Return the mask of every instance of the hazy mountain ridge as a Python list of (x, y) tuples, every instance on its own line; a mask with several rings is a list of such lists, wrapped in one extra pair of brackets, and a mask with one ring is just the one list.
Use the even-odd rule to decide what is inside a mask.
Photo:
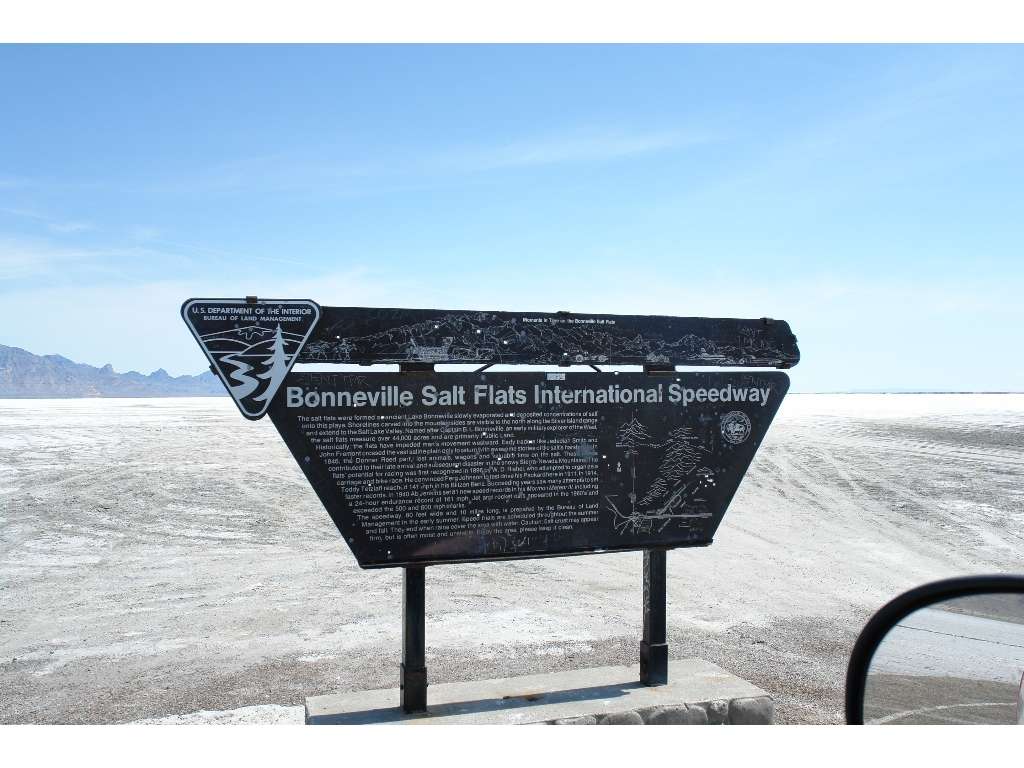
[(226, 396), (225, 388), (213, 372), (207, 371), (197, 376), (172, 377), (162, 368), (147, 376), (133, 371), (122, 374), (116, 373), (109, 363), (102, 368), (76, 363), (59, 355), (38, 356), (20, 348), (0, 345), (0, 398), (19, 398), (148, 397), (173, 397)]

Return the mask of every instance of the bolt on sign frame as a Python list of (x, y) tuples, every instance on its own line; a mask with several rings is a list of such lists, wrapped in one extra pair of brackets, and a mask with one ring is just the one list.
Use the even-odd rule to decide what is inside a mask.
[[(644, 612), (640, 676), (646, 685), (667, 684), (666, 601), (666, 550), (709, 544), (789, 387), (788, 375), (767, 368), (788, 369), (800, 361), (797, 340), (784, 320), (743, 319), (321, 307), (310, 300), (269, 300), (251, 296), (244, 299), (191, 299), (182, 306), (183, 318), (244, 417), (254, 420), (268, 414), (362, 568), (404, 567), (401, 705), (405, 712), (426, 712), (424, 569), (430, 565), (643, 550)], [(292, 372), (295, 362), (348, 364), (344, 373)], [(436, 364), (478, 364), (473, 372), (438, 372)], [(398, 372), (352, 371), (373, 364), (398, 364)], [(682, 372), (676, 366), (727, 368), (736, 371)], [(600, 366), (643, 366), (642, 372), (602, 371)], [(490, 370), (494, 365), (543, 367), (505, 372)]]

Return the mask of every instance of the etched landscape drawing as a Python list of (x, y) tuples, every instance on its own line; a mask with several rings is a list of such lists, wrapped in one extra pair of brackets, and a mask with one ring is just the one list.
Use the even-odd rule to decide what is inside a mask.
[(614, 319), (609, 316), (454, 312), (440, 313), (412, 310), (377, 310), (324, 307), (323, 320), (299, 358), (304, 362), (354, 362), (370, 360), (382, 363), (549, 363), (584, 364), (709, 365), (791, 367), (799, 361), (799, 351), (786, 323), (779, 321), (637, 316)]
[[(629, 492), (624, 496), (606, 495), (603, 506), (613, 513), (615, 529), (621, 534), (645, 534), (663, 531), (674, 519), (684, 525), (687, 520), (704, 519), (712, 516), (702, 492), (713, 489), (715, 483), (712, 470), (701, 465), (703, 451), (689, 427), (681, 427), (670, 431), (663, 442), (654, 441), (645, 426), (635, 416), (620, 427), (617, 433), (615, 447), (624, 451), (623, 461), (617, 462), (619, 472), (628, 473)], [(653, 481), (646, 483), (641, 469), (638, 491), (638, 463), (642, 466), (655, 462), (658, 454), (663, 455)]]

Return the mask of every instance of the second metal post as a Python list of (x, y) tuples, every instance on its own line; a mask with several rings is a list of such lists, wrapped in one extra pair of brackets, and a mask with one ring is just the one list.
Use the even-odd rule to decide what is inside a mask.
[(659, 686), (668, 684), (668, 653), (666, 629), (666, 550), (645, 550), (643, 569), (644, 597), (643, 614), (643, 634), (640, 649), (640, 682), (649, 686)]
[(403, 713), (427, 712), (427, 672), (425, 664), (425, 567), (404, 567), (403, 607), (402, 662), (400, 668), (400, 702)]

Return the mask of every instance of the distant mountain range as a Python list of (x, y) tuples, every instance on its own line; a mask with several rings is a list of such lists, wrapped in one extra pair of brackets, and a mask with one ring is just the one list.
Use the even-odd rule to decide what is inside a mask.
[(208, 370), (197, 376), (187, 375), (172, 377), (161, 368), (148, 376), (133, 371), (122, 374), (116, 373), (110, 364), (100, 368), (77, 363), (58, 355), (37, 356), (20, 348), (0, 345), (0, 398), (73, 398), (96, 397), (120, 398), (226, 396), (226, 390), (216, 375)]

